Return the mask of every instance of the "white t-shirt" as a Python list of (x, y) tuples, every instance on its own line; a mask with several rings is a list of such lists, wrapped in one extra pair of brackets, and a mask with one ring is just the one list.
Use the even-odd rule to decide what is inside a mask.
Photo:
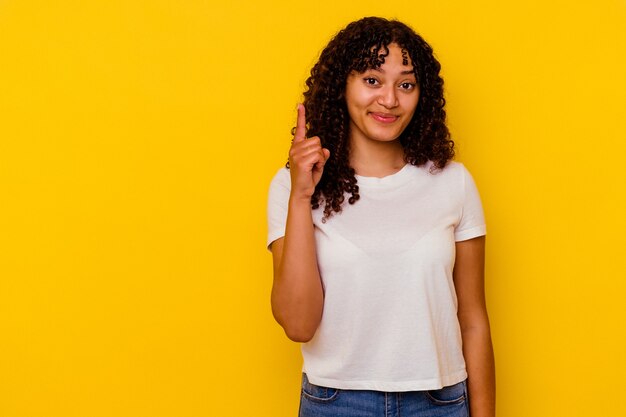
[[(313, 384), (342, 389), (362, 389), (384, 391), (410, 391), (436, 389), (460, 382), (467, 377), (457, 314), (457, 301), (452, 275), (455, 257), (455, 241), (461, 241), (484, 235), (486, 231), (481, 201), (472, 177), (461, 163), (450, 161), (443, 170), (431, 173), (432, 162), (420, 167), (408, 164), (395, 174), (381, 178), (357, 176), (360, 198), (354, 205), (344, 204), (343, 211), (322, 222), (323, 206), (313, 211), (318, 262), (325, 294), (322, 320), (313, 338), (302, 346), (304, 372)], [(283, 167), (271, 181), (268, 206), (268, 246), (275, 240), (284, 236), (290, 187), (290, 173)]]

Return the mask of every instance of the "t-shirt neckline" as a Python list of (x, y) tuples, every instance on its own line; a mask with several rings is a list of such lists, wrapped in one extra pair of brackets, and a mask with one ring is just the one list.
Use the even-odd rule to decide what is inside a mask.
[(384, 187), (391, 186), (400, 185), (406, 182), (410, 177), (411, 169), (412, 165), (410, 163), (406, 163), (400, 170), (392, 174), (382, 177), (375, 177), (363, 176), (356, 174), (354, 175), (357, 180), (357, 185), (361, 186), (365, 186)]

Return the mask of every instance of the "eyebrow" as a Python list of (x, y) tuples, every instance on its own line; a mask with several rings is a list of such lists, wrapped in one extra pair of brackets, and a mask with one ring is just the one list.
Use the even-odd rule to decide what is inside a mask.
[[(402, 71), (401, 74), (404, 75), (414, 74), (414, 69), (410, 70)], [(385, 73), (385, 72), (382, 68), (378, 67), (373, 67), (375, 68), (371, 68), (371, 70), (378, 71), (378, 72)]]

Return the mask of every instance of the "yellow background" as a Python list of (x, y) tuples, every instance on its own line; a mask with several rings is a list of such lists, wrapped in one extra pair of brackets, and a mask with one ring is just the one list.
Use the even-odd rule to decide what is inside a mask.
[(626, 1), (400, 1), (230, 2), (145, 0), (59, 1), (0, 0), (0, 416), (294, 416), (298, 407), (300, 368), (299, 346), (287, 340), (270, 313), (271, 261), (265, 246), (265, 205), (268, 182), (285, 160), (296, 109), (308, 71), (331, 36), (348, 22), (366, 15), (397, 17), (411, 25), (432, 44), (443, 66), (451, 132), (458, 145), (458, 157), (472, 172), (482, 193), (488, 224), (487, 294), (497, 361), (499, 415), (511, 417), (548, 416), (625, 416), (626, 408), (618, 393), (625, 391), (626, 189)]

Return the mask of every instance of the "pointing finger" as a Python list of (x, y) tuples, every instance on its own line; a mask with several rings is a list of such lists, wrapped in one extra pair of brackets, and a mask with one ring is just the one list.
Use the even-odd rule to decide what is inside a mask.
[(303, 104), (298, 104), (297, 110), (298, 112), (296, 128), (295, 132), (294, 141), (300, 141), (305, 139), (306, 135), (306, 122), (305, 109)]

